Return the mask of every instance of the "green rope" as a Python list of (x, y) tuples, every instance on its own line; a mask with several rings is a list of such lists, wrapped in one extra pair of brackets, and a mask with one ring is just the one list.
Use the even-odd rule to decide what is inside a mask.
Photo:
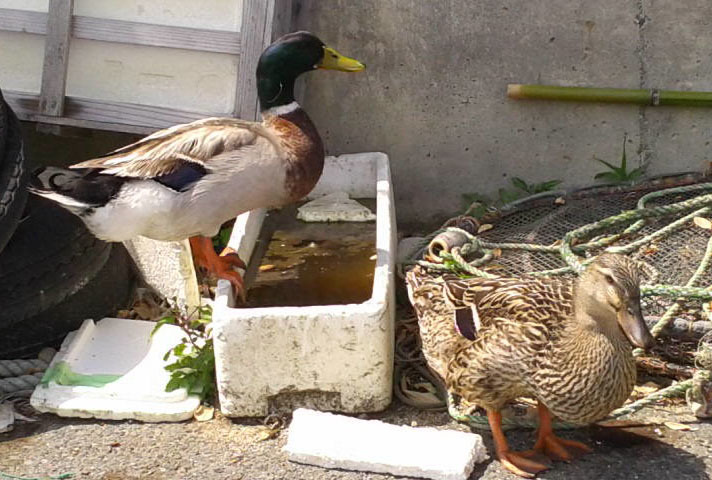
[[(704, 256), (697, 269), (689, 279), (685, 286), (688, 287), (693, 287), (705, 273), (708, 269), (712, 258), (712, 237), (710, 237), (707, 244)], [(657, 337), (662, 330), (667, 326), (672, 319), (674, 314), (678, 312), (681, 307), (681, 301), (676, 301), (656, 324), (651, 331), (652, 336)]]
[(646, 297), (651, 296), (680, 297), (684, 297), (691, 299), (706, 301), (712, 300), (712, 291), (705, 288), (695, 287), (689, 287), (673, 285), (663, 285), (657, 284), (655, 285), (645, 285), (641, 286), (641, 295)]
[(684, 227), (688, 222), (693, 220), (695, 217), (703, 215), (710, 211), (709, 206), (695, 211), (671, 223), (647, 236), (625, 245), (621, 246), (611, 247), (607, 249), (608, 252), (613, 253), (628, 254), (633, 252), (644, 245), (652, 242)]
[(74, 477), (74, 473), (69, 473), (61, 474), (57, 476), (31, 477), (25, 477), (17, 476), (9, 474), (2, 472), (0, 472), (0, 479), (25, 480), (62, 480), (69, 479)]
[(468, 273), (475, 276), (487, 278), (497, 278), (497, 276), (488, 273), (483, 270), (479, 269), (470, 263), (469, 263), (460, 255), (458, 246), (452, 249), (449, 255), (450, 259), (458, 264), (458, 266), (462, 266), (463, 270)]

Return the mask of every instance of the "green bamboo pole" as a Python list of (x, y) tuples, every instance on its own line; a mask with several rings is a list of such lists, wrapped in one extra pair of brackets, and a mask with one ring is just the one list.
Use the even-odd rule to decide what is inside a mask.
[(630, 103), (639, 105), (660, 106), (683, 106), (712, 107), (712, 92), (703, 92), (645, 89), (596, 88), (590, 87), (565, 87), (559, 86), (537, 85), (509, 84), (507, 90), (508, 97), (515, 99), (537, 99), (563, 101), (599, 102), (610, 103)]

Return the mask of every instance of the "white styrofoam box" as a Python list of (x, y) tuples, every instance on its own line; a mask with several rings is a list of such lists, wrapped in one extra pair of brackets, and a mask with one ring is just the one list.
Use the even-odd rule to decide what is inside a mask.
[(162, 296), (170, 301), (175, 298), (180, 306), (194, 307), (200, 305), (200, 296), (190, 246), (188, 240), (177, 242), (163, 242), (139, 236), (127, 241), (123, 242), (137, 267), (144, 281)]
[[(352, 198), (377, 198), (376, 243), (377, 255), (371, 299), (360, 304), (296, 307), (235, 308), (232, 289), (227, 281), (219, 281), (213, 311), (213, 329), (218, 387), (222, 412), (228, 416), (262, 416), (268, 414), (269, 400), (282, 394), (293, 394), (301, 392), (319, 392), (338, 397), (334, 410), (349, 412), (376, 411), (386, 408), (391, 402), (395, 305), (394, 293), (395, 221), (388, 157), (382, 153), (375, 152), (327, 157), (322, 177), (309, 199), (337, 191), (347, 192)], [(265, 212), (249, 212), (238, 217), (237, 224), (250, 227), (234, 230), (229, 244), (242, 255), (247, 247), (251, 250)], [(243, 235), (247, 229), (252, 235)]]
[(285, 447), (289, 460), (323, 467), (383, 473), (401, 476), (426, 478), (436, 480), (467, 480), (476, 464), (489, 458), (480, 435), (452, 430), (441, 430), (431, 427), (416, 427), (394, 425), (375, 420), (362, 420), (350, 417), (299, 408), (294, 413)]
[(196, 395), (188, 395), (184, 387), (167, 393), (165, 387), (171, 375), (163, 367), (173, 359), (163, 360), (165, 353), (180, 342), (185, 334), (178, 326), (164, 325), (151, 337), (155, 322), (112, 318), (105, 318), (95, 324), (92, 320), (86, 320), (78, 330), (67, 337), (47, 370), (64, 361), (73, 373), (84, 375), (118, 375), (118, 379), (99, 387), (76, 385), (60, 385), (53, 381), (36, 386), (31, 398), (31, 405), (39, 411), (54, 413), (60, 416), (107, 419), (117, 420), (132, 419), (149, 422), (180, 421), (191, 418), (200, 401)]

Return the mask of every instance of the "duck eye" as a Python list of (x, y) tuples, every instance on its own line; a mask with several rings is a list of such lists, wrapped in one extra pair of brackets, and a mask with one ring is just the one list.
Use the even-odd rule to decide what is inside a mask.
[(607, 283), (610, 285), (615, 285), (615, 281), (614, 280), (610, 275), (604, 275)]
[(338, 57), (337, 55), (333, 54), (331, 54), (332, 58), (337, 59)]

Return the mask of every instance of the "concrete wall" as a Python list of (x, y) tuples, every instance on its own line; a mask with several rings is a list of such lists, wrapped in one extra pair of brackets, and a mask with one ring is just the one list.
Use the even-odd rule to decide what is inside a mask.
[(462, 193), (479, 192), (490, 194), (508, 185), (510, 175), (532, 181), (563, 179), (567, 187), (587, 185), (602, 167), (592, 157), (619, 161), (624, 131), (629, 134), (628, 155), (633, 164), (649, 163), (648, 174), (706, 169), (708, 162), (708, 150), (712, 135), (712, 112), (708, 109), (674, 108), (641, 108), (630, 105), (601, 105), (507, 100), (507, 83), (536, 83), (560, 85), (712, 90), (712, 31), (708, 20), (712, 17), (712, 3), (702, 0), (680, 2), (599, 0), (595, 2), (560, 0), (513, 1), (509, 0), (389, 0), (335, 1), (299, 0), (295, 14), (295, 27), (310, 30), (341, 52), (367, 63), (367, 72), (355, 75), (319, 71), (307, 75), (304, 104), (322, 133), (330, 154), (375, 150), (388, 152), (392, 160), (398, 217), (401, 223), (438, 221), (459, 211)]

